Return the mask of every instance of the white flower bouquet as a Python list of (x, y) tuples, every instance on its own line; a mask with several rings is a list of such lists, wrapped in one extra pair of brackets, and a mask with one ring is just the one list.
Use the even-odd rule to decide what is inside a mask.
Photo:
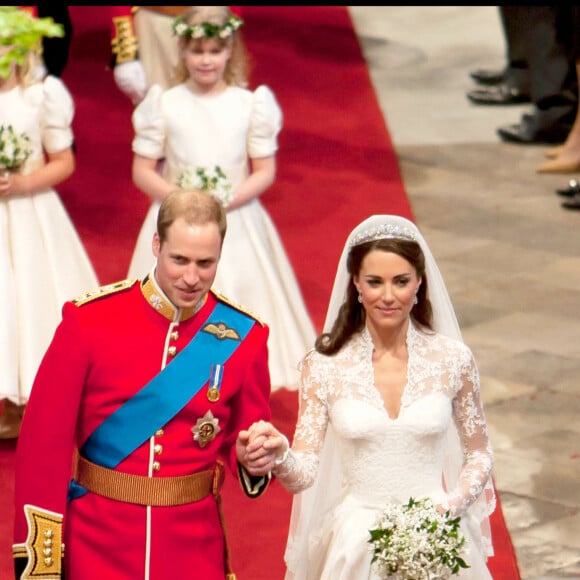
[(29, 156), (31, 152), (29, 138), (25, 133), (17, 134), (11, 125), (5, 126), (0, 124), (0, 170), (5, 171), (16, 171), (22, 166)]
[(450, 518), (449, 513), (441, 514), (437, 511), (432, 501), (428, 498), (417, 500), (410, 498), (407, 504), (391, 504), (380, 515), (373, 529), (369, 531), (371, 537), (369, 541), (373, 546), (372, 567), (379, 577), (392, 580), (425, 580), (446, 579), (455, 574), (459, 574), (461, 568), (469, 568), (462, 557), (462, 549), (466, 540), (460, 529), (460, 517)]
[(194, 170), (190, 169), (185, 170), (179, 178), (177, 183), (180, 188), (185, 189), (192, 188), (199, 189), (208, 193), (216, 198), (225, 207), (231, 203), (234, 197), (231, 184), (222, 170), (219, 166), (215, 166), (213, 170), (208, 170), (203, 167), (199, 167)]

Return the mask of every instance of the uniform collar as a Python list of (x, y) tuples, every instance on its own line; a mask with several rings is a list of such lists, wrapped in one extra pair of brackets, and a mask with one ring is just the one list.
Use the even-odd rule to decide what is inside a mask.
[(207, 299), (207, 293), (194, 307), (182, 309), (176, 307), (169, 299), (157, 284), (154, 274), (154, 269), (142, 280), (140, 285), (141, 291), (147, 302), (150, 306), (165, 318), (173, 322), (181, 322), (190, 318), (198, 312), (205, 303)]

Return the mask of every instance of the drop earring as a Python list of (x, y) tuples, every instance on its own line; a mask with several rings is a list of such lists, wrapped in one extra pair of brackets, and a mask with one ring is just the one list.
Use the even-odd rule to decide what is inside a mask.
[(358, 296), (357, 298), (358, 302), (362, 304), (363, 300), (362, 294), (359, 290)]
[(417, 305), (418, 303), (418, 298), (416, 293), (413, 300), (413, 305)]

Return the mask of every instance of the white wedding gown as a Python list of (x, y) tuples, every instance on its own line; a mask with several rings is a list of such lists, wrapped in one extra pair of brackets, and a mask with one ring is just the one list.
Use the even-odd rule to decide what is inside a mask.
[[(133, 151), (142, 156), (155, 159), (165, 158), (163, 173), (165, 179), (176, 184), (183, 171), (203, 167), (211, 171), (217, 164), (224, 172), (234, 189), (247, 178), (249, 170), (248, 159), (274, 155), (277, 149), (277, 136), (281, 128), (282, 114), (273, 94), (267, 86), (260, 86), (254, 92), (231, 85), (219, 95), (201, 96), (190, 91), (185, 84), (163, 91), (159, 85), (152, 86), (145, 98), (135, 110), (133, 120), (136, 135), (133, 144)], [(280, 387), (297, 388), (299, 380), (298, 363), (315, 342), (315, 331), (307, 311), (294, 273), (274, 224), (259, 200), (255, 198), (248, 203), (227, 213), (227, 230), (214, 288), (259, 316), (271, 328), (268, 342), (270, 372), (273, 391)], [(153, 203), (147, 215), (138, 239), (128, 274), (130, 278), (141, 278), (150, 271), (154, 261), (151, 246), (159, 204)]]
[[(371, 546), (367, 541), (378, 514), (390, 502), (406, 503), (410, 497), (419, 498), (427, 496), (451, 508), (453, 513), (462, 514), (462, 528), (467, 538), (464, 558), (470, 567), (454, 578), (477, 580), (491, 579), (483, 554), (492, 546), (482, 546), (475, 501), (490, 483), (492, 456), (479, 397), (478, 373), (470, 351), (463, 343), (440, 335), (423, 333), (410, 324), (407, 340), (409, 354), (408, 377), (398, 418), (389, 417), (380, 394), (374, 386), (372, 360), (373, 344), (367, 329), (357, 335), (336, 355), (329, 357), (313, 352), (306, 358), (299, 417), (292, 449), (287, 459), (275, 472), (279, 479), (291, 492), (297, 493), (311, 486), (316, 477), (325, 477), (325, 482), (308, 509), (304, 508), (299, 522), (293, 521), (286, 557), (289, 568), (287, 578), (299, 580), (359, 580), (377, 577), (371, 567)], [(464, 446), (465, 462), (454, 488), (445, 493), (442, 481), (449, 425), (455, 419)], [(319, 466), (319, 456), (328, 426), (337, 452), (331, 460)], [(342, 478), (343, 486), (333, 494), (329, 488), (335, 478)]]
[[(57, 192), (50, 188), (33, 194), (0, 197), (0, 358), (0, 399), (8, 399), (16, 404), (26, 404), (38, 366), (61, 318), (61, 309), (64, 302), (97, 286), (97, 278), (80, 239)], [(21, 170), (23, 174), (31, 173), (45, 163), (44, 150), (55, 153), (70, 147), (73, 141), (71, 126), (74, 113), (74, 105), (70, 94), (60, 79), (48, 75), (44, 81), (25, 88), (18, 86), (6, 92), (0, 92), (0, 125), (12, 125), (15, 132), (27, 134), (30, 140), (31, 153)]]

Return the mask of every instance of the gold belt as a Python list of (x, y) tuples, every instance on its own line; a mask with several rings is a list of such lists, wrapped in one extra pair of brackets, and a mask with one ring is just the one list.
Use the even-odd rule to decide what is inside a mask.
[(99, 495), (118, 501), (147, 506), (174, 506), (186, 504), (201, 500), (211, 493), (214, 497), (218, 497), (224, 477), (224, 470), (223, 463), (219, 461), (214, 469), (204, 471), (184, 476), (170, 477), (148, 477), (129, 474), (106, 468), (93, 463), (79, 455), (77, 465), (76, 481), (88, 490)]
[(167, 16), (174, 17), (178, 16), (184, 13), (186, 9), (190, 8), (190, 6), (139, 6), (140, 9), (144, 9), (155, 12), (159, 14)]

